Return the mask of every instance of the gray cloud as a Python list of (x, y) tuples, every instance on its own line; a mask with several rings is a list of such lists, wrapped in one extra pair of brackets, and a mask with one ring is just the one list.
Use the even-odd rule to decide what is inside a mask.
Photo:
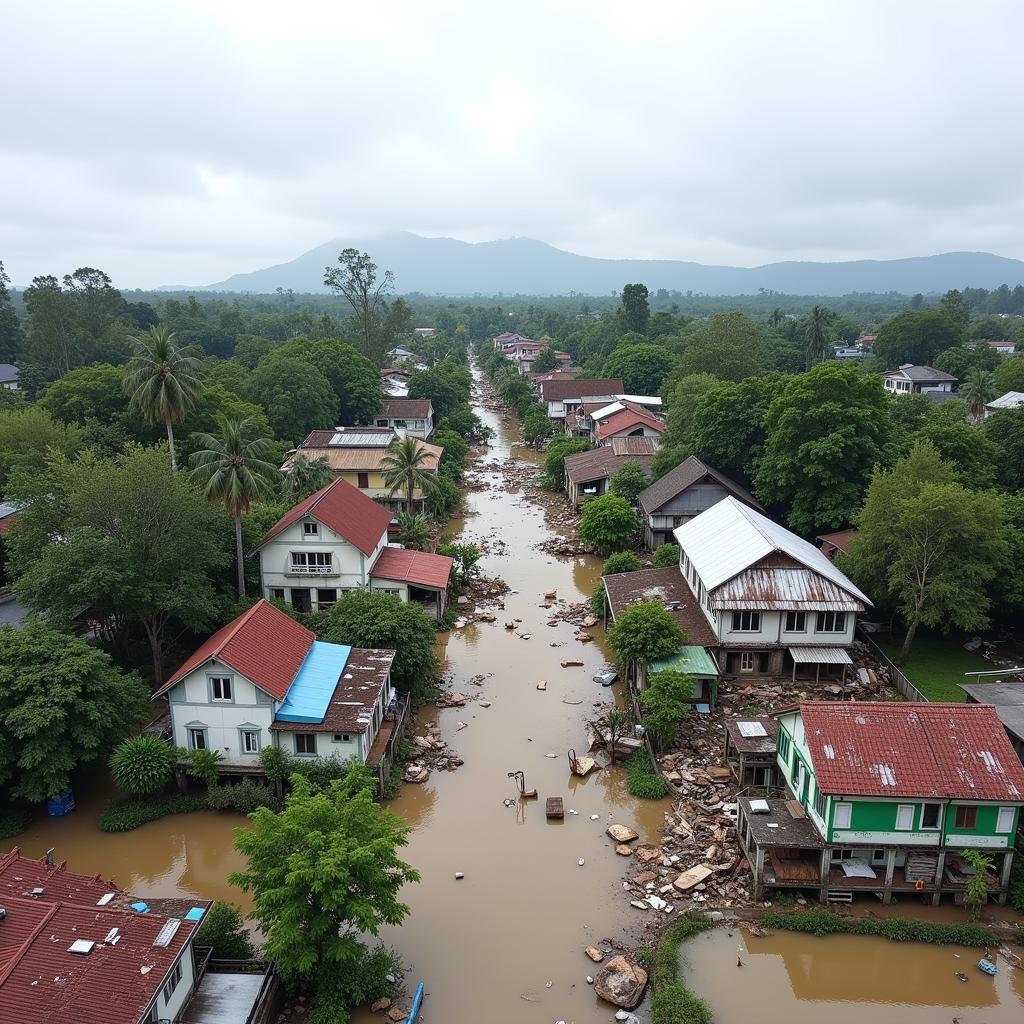
[(0, 254), (17, 282), (86, 264), (102, 266), (124, 287), (213, 280), (285, 259), (326, 240), (400, 228), (473, 240), (527, 234), (589, 255), (659, 257), (749, 265), (776, 260), (888, 257), (977, 248), (1024, 258), (1024, 140), (1016, 130), (1024, 70), (1017, 53), (1024, 15), (1019, 3), (831, 2), (529, 2), (502, 7), (444, 1), (374, 5), (181, 0), (169, 5), (7, 0), (3, 17), (5, 44), (0, 79), (6, 110), (0, 138)]

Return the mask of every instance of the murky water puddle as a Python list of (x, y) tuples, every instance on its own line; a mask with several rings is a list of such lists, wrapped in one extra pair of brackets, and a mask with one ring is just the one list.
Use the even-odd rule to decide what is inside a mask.
[[(716, 1024), (747, 1024), (754, 1020), (774, 1024), (861, 1024), (869, 1020), (882, 1024), (1020, 1024), (1024, 1010), (1024, 972), (1002, 963), (995, 979), (985, 975), (975, 967), (981, 953), (964, 947), (893, 943), (887, 940), (854, 936), (815, 937), (785, 933), (756, 938), (737, 930), (718, 929), (684, 945), (682, 974), (690, 988), (712, 1006)], [(967, 975), (966, 983), (957, 978), (957, 971)], [(735, 967), (739, 951), (743, 966)]]

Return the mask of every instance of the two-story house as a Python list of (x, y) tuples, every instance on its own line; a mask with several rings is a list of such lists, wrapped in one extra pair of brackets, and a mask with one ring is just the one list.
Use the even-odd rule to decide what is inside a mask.
[(255, 549), (260, 555), (262, 596), (287, 603), (302, 613), (321, 611), (333, 605), (347, 590), (366, 589), (389, 591), (403, 601), (415, 600), (438, 618), (445, 613), (447, 589), (453, 562), (448, 556), (388, 547), (388, 528), (392, 514), (343, 479), (338, 479), (300, 502), (275, 524)]
[(384, 401), (380, 410), (374, 418), (374, 426), (393, 429), (398, 436), (410, 436), (425, 440), (429, 438), (435, 427), (432, 403), (429, 399), (390, 398)]
[[(333, 430), (313, 430), (282, 466), (282, 472), (287, 473), (295, 454), (301, 454), (310, 459), (325, 458), (335, 475), (343, 479), (394, 513), (405, 510), (405, 488), (391, 494), (385, 482), (388, 455), (399, 436), (392, 427), (338, 427)], [(443, 447), (414, 437), (415, 444), (426, 452), (420, 468), (425, 473), (432, 476), (437, 474)], [(426, 495), (417, 485), (413, 495), (414, 511), (423, 511)]]
[(566, 418), (567, 413), (586, 403), (601, 403), (606, 406), (624, 391), (622, 379), (582, 379), (578, 378), (568, 379), (559, 376), (540, 383), (540, 402), (546, 406), (548, 418), (560, 422)]
[(680, 572), (717, 641), (716, 659), (726, 675), (792, 676), (810, 672), (817, 679), (822, 671), (844, 674), (852, 661), (847, 650), (853, 642), (856, 615), (872, 602), (818, 548), (785, 529), (730, 493), (705, 511), (675, 529), (673, 536), (680, 549)]
[(987, 879), (990, 896), (1005, 903), (1024, 793), (1024, 772), (992, 706), (948, 703), (812, 701), (777, 712), (776, 763), (792, 800), (739, 800), (737, 829), (754, 872), (755, 887), (816, 889), (821, 900), (851, 899), (854, 891), (871, 891), (888, 903), (894, 892), (928, 894), (936, 904), (945, 893), (961, 899), (973, 871), (963, 856), (965, 850), (980, 851), (992, 860)]
[(153, 696), (168, 699), (174, 745), (187, 749), (209, 749), (220, 753), (220, 771), (235, 774), (261, 774), (260, 751), (267, 746), (280, 747), (297, 757), (367, 760), (394, 697), (390, 673), (395, 651), (363, 649), (318, 641), (312, 632), (263, 598), (204, 642)]
[(644, 544), (650, 551), (666, 543), (674, 543), (674, 530), (730, 495), (758, 511), (764, 510), (747, 491), (728, 477), (695, 456), (690, 456), (639, 494), (637, 499), (644, 525)]

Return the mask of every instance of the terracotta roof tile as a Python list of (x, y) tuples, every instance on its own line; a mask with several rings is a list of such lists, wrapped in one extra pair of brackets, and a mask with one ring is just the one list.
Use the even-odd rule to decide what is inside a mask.
[(448, 586), (453, 562), (452, 557), (431, 553), (391, 547), (385, 547), (370, 571), (370, 577), (405, 582), (420, 586), (442, 590)]
[(576, 398), (610, 396), (624, 392), (622, 379), (570, 379), (560, 376), (558, 378), (544, 381), (541, 386), (541, 395), (544, 402)]
[(637, 426), (645, 426), (662, 434), (666, 428), (664, 423), (649, 413), (641, 410), (623, 409), (602, 421), (598, 427), (596, 433), (599, 440), (607, 438), (623, 430), (627, 430)]

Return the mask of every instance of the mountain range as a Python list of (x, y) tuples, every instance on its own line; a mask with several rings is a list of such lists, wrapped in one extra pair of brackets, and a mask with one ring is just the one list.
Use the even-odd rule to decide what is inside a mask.
[(835, 262), (787, 261), (755, 267), (712, 266), (689, 261), (594, 258), (571, 253), (534, 239), (514, 238), (475, 243), (396, 231), (355, 242), (329, 241), (286, 263), (236, 275), (199, 288), (212, 291), (270, 293), (280, 288), (301, 292), (323, 292), (323, 270), (348, 245), (368, 251), (380, 268), (393, 270), (398, 293), (455, 296), (484, 295), (605, 295), (619, 292), (626, 282), (643, 282), (648, 288), (711, 295), (755, 295), (762, 289), (792, 295), (838, 296), (854, 292), (941, 293), (952, 288), (1024, 284), (1024, 261), (982, 252), (956, 252), (900, 259)]

